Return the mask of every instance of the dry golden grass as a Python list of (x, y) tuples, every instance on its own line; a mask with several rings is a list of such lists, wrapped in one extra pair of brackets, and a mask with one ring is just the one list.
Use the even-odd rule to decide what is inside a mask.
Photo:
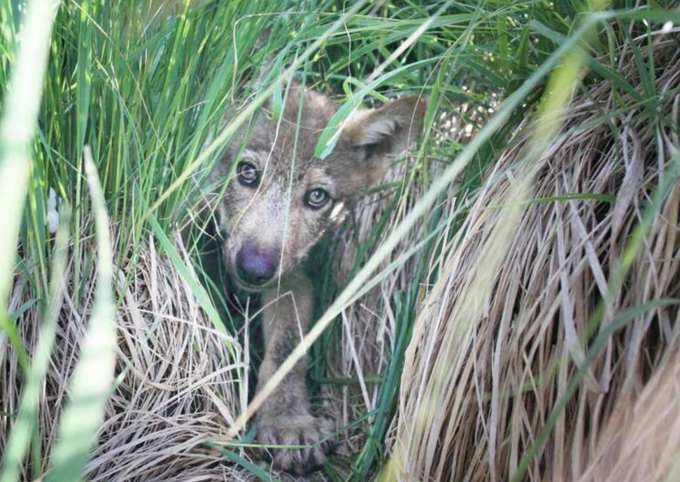
[(675, 481), (680, 477), (678, 470), (678, 454), (680, 450), (680, 362), (680, 349), (677, 338), (668, 347), (665, 356), (646, 385), (637, 393), (622, 393), (601, 433), (596, 446), (590, 455), (587, 470), (578, 480), (582, 482), (600, 481), (609, 482), (624, 480), (649, 481)]
[[(653, 39), (655, 74), (663, 122), (653, 120), (631, 97), (617, 95), (609, 82), (591, 86), (573, 101), (560, 134), (537, 163), (527, 167), (523, 161), (527, 145), (522, 141), (504, 154), (484, 185), (462, 228), (433, 263), (441, 275), (422, 304), (403, 375), (398, 414), (394, 423), (393, 458), (386, 474), (405, 480), (510, 480), (550, 419), (551, 414), (582, 366), (584, 375), (544, 444), (540, 444), (522, 480), (604, 480), (664, 480), (678, 459), (677, 423), (680, 407), (674, 400), (677, 376), (676, 355), (679, 331), (677, 303), (638, 311), (622, 330), (608, 337), (589, 364), (589, 344), (626, 312), (654, 299), (680, 297), (678, 215), (680, 185), (672, 179), (672, 188), (660, 208), (622, 285), (614, 278), (634, 228), (640, 223), (658, 186), (663, 183), (680, 145), (677, 136), (680, 75), (677, 37)], [(527, 169), (537, 169), (532, 197), (541, 201), (526, 206), (513, 233), (505, 240), (508, 252), (499, 268), (483, 265), (499, 224), (505, 221), (508, 193), (528, 175)], [(631, 83), (641, 88), (631, 48), (621, 51), (620, 69)], [(601, 324), (592, 326), (599, 300), (609, 299)], [(578, 192), (604, 196), (597, 199), (565, 199)], [(479, 289), (479, 273), (492, 276)]]
[[(188, 285), (167, 258), (152, 250), (145, 251), (127, 280), (120, 274), (118, 286), (124, 294), (117, 311), (118, 346), (116, 371), (117, 383), (106, 408), (105, 421), (99, 432), (99, 443), (87, 467), (89, 481), (149, 481), (231, 479), (232, 470), (217, 463), (220, 457), (207, 451), (203, 444), (217, 437), (241, 410), (246, 400), (238, 397), (247, 393), (237, 382), (246, 368), (239, 346), (234, 340), (217, 332), (202, 312)], [(78, 347), (86, 328), (85, 324), (92, 301), (94, 283), (87, 283), (88, 289), (78, 301), (71, 292), (67, 294), (59, 321), (56, 344), (40, 405), (40, 422), (45, 433), (51, 434), (43, 441), (42, 454), (49, 456), (56, 434), (56, 423), (67, 394), (70, 376), (78, 360)], [(14, 353), (10, 348), (10, 356), (1, 361), (2, 410), (11, 413), (17, 412), (22, 375)], [(22, 337), (32, 349), (37, 339), (41, 316), (35, 304), (23, 313), (19, 323)], [(30, 287), (20, 278), (15, 283), (11, 300), (13, 313), (29, 295)], [(7, 425), (0, 424), (0, 439), (5, 440)], [(84, 252), (74, 254), (84, 260), (91, 254)], [(28, 473), (26, 466), (22, 480), (31, 480)], [(175, 241), (181, 249), (181, 239)]]

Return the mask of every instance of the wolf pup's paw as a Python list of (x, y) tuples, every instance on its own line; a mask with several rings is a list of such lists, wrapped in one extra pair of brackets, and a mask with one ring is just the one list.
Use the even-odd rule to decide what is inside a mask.
[(281, 445), (292, 446), (296, 448), (286, 448), (264, 447), (264, 452), (272, 460), (272, 464), (275, 469), (299, 475), (307, 474), (326, 462), (328, 453), (332, 450), (332, 443), (326, 440), (321, 442), (332, 433), (334, 428), (332, 421), (326, 418), (315, 417), (310, 414), (298, 414), (286, 416), (282, 414), (276, 417), (257, 417), (257, 439), (260, 444), (267, 445)]

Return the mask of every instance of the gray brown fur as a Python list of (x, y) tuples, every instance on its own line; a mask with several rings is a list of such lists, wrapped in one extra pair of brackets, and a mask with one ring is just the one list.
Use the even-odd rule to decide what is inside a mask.
[[(215, 174), (222, 181), (234, 170), (234, 163), (248, 163), (258, 168), (259, 185), (243, 185), (238, 175), (232, 176), (219, 205), (219, 223), (224, 236), (224, 256), (229, 273), (243, 289), (262, 292), (265, 357), (259, 372), (258, 387), (263, 386), (300, 341), (311, 321), (313, 293), (310, 281), (300, 268), (301, 263), (324, 233), (341, 224), (349, 204), (382, 176), (392, 159), (407, 150), (421, 131), (426, 104), (424, 100), (409, 98), (394, 101), (380, 109), (361, 111), (348, 120), (332, 153), (324, 160), (314, 157), (314, 151), (320, 135), (338, 108), (328, 97), (294, 83), (289, 86), (283, 113), (279, 122), (266, 117), (267, 106), (255, 120), (248, 139), (245, 128), (232, 142)], [(294, 449), (270, 449), (274, 468), (295, 473), (305, 473), (325, 462), (329, 444), (313, 445), (332, 432), (332, 423), (313, 416), (305, 384), (307, 360), (302, 359), (258, 412), (256, 418), (258, 442), (275, 445), (306, 445), (310, 447)], [(306, 192), (321, 188), (329, 194), (330, 201), (320, 209), (312, 209), (305, 202)], [(277, 262), (274, 275), (252, 277), (251, 269), (271, 268), (271, 262)], [(258, 281), (257, 286), (243, 280), (252, 278)]]

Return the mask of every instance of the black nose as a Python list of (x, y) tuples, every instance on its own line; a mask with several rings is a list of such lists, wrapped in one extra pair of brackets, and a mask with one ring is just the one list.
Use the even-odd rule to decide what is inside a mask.
[(238, 252), (236, 261), (238, 277), (247, 284), (255, 286), (261, 286), (271, 280), (276, 273), (279, 261), (279, 255), (277, 251), (263, 252), (252, 246), (245, 246)]

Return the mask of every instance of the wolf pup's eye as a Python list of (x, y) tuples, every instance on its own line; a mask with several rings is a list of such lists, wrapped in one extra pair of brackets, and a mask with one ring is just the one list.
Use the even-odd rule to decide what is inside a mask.
[(322, 189), (318, 188), (316, 189), (310, 190), (305, 193), (304, 200), (305, 204), (309, 207), (316, 210), (320, 209), (325, 206), (328, 202), (330, 198), (328, 192)]
[(240, 184), (250, 187), (256, 187), (259, 183), (259, 174), (256, 168), (253, 164), (246, 162), (241, 162), (237, 165), (236, 172), (237, 178)]

